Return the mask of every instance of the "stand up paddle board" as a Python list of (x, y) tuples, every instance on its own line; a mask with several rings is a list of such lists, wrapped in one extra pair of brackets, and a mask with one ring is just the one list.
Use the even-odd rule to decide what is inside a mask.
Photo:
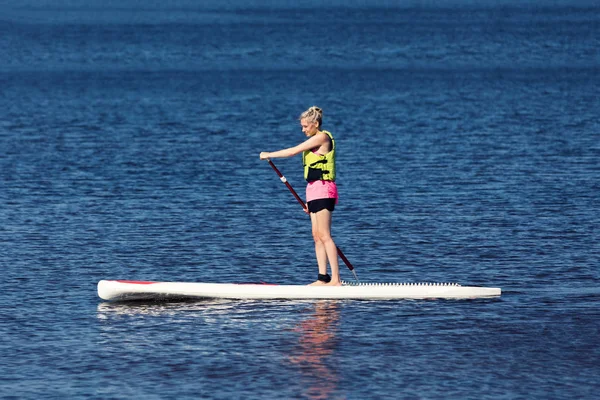
[(100, 298), (110, 301), (149, 300), (190, 299), (207, 299), (211, 298), (232, 299), (353, 299), (376, 300), (409, 299), (460, 299), (494, 297), (501, 296), (501, 288), (495, 288), (464, 286), (453, 283), (350, 283), (346, 282), (341, 286), (274, 285), (266, 284), (201, 283), (179, 282), (161, 282), (117, 280), (101, 280), (98, 284), (98, 294)]

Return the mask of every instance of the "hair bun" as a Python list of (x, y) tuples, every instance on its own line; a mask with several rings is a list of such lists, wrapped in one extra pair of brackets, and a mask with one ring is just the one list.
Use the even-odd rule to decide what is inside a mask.
[(305, 119), (309, 120), (309, 121), (318, 123), (319, 127), (321, 126), (322, 122), (322, 117), (323, 113), (322, 109), (316, 106), (311, 106), (310, 108), (301, 114), (300, 119), (300, 120)]

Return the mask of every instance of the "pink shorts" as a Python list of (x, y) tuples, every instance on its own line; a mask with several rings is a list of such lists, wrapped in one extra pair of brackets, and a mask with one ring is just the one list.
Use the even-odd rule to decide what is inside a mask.
[(334, 198), (337, 205), (338, 201), (338, 191), (336, 183), (332, 181), (323, 181), (319, 181), (309, 182), (306, 188), (306, 202), (312, 201), (318, 199), (330, 198)]

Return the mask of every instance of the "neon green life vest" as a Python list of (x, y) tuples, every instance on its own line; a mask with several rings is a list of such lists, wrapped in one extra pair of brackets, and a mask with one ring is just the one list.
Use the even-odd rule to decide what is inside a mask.
[(304, 151), (302, 157), (304, 169), (304, 178), (309, 182), (321, 180), (330, 181), (335, 181), (336, 174), (335, 169), (335, 155), (336, 149), (335, 142), (331, 133), (323, 130), (322, 132), (328, 135), (331, 141), (331, 150), (325, 155), (314, 153), (310, 150)]

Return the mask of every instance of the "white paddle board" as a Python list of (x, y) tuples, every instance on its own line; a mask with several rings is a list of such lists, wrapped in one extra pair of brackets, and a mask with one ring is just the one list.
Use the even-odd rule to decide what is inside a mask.
[(113, 280), (101, 280), (98, 284), (98, 294), (101, 299), (112, 301), (147, 300), (192, 299), (216, 298), (229, 299), (353, 299), (376, 300), (409, 299), (458, 299), (496, 297), (501, 295), (501, 288), (495, 288), (467, 286), (451, 283), (345, 283), (341, 286), (276, 285), (268, 284), (201, 283), (181, 282), (164, 282)]

